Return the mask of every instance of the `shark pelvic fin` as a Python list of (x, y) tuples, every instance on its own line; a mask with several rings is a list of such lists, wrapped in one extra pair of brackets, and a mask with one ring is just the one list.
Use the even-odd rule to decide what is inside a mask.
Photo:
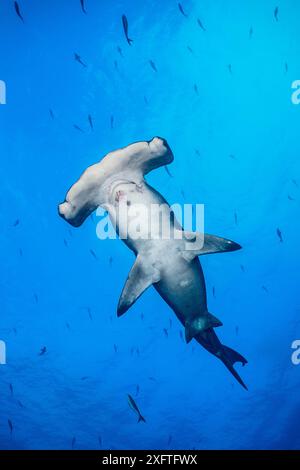
[(185, 325), (185, 338), (187, 343), (188, 343), (196, 336), (200, 333), (208, 329), (221, 326), (223, 325), (221, 321), (211, 314), (209, 313), (208, 313), (204, 316), (195, 318), (195, 319), (190, 322), (187, 321)]
[(193, 232), (183, 231), (183, 239), (184, 247), (182, 251), (182, 256), (188, 261), (190, 261), (196, 257), (201, 255), (233, 251), (241, 249), (240, 245), (228, 239), (207, 234), (202, 234), (198, 232)]
[(144, 291), (154, 283), (158, 282), (160, 279), (160, 272), (158, 268), (153, 264), (149, 263), (146, 258), (141, 255), (138, 255), (134, 264), (129, 274), (126, 282), (120, 297), (117, 310), (117, 315), (120, 316), (124, 314), (134, 303), (142, 294)]

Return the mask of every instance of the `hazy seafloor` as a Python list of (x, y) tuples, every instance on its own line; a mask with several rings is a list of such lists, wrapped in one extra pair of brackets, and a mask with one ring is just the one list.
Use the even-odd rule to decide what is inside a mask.
[[(0, 234), (1, 292), (0, 337), (7, 344), (7, 365), (0, 365), (0, 449), (300, 449), (300, 367), (291, 363), (291, 342), (300, 338), (299, 297), (300, 106), (291, 104), (291, 83), (300, 78), (299, 1), (181, 0), (187, 18), (182, 15), (175, 0), (153, 1), (85, 1), (87, 14), (82, 13), (79, 0), (18, 0), (24, 24), (16, 14), (12, 0), (0, 2), (0, 79), (7, 83), (7, 105), (0, 105), (0, 205), (1, 223)], [(239, 252), (202, 257), (207, 285), (209, 310), (225, 323), (217, 332), (224, 343), (244, 354), (250, 364), (237, 368), (250, 390), (243, 390), (222, 364), (193, 341), (187, 346), (180, 336), (181, 324), (152, 287), (121, 319), (116, 316), (117, 302), (134, 255), (118, 240), (97, 240), (96, 231), (97, 218), (90, 219), (79, 229), (70, 228), (57, 214), (57, 204), (63, 200), (67, 190), (85, 168), (111, 150), (138, 140), (148, 140), (157, 134), (167, 139), (176, 157), (170, 168), (172, 179), (162, 167), (149, 175), (148, 181), (171, 202), (205, 203), (205, 231), (236, 240), (244, 248)], [(128, 392), (135, 398), (147, 423), (140, 423), (126, 401)], [(127, 15), (132, 46), (127, 45), (121, 23), (122, 13)], [(74, 60), (74, 53), (79, 54), (86, 67)], [(88, 114), (93, 118), (94, 130), (89, 127)], [(157, 73), (150, 67), (150, 59), (156, 64)], [(278, 239), (277, 228), (282, 232), (283, 242)], [(196, 23), (199, 17), (205, 30)], [(47, 353), (39, 355), (44, 346)]]

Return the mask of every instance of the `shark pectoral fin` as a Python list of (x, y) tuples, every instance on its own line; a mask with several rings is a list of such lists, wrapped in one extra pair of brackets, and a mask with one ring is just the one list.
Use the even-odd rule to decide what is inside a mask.
[(185, 338), (187, 343), (188, 343), (196, 336), (200, 333), (208, 329), (218, 327), (223, 325), (221, 321), (213, 315), (209, 313), (208, 313), (204, 316), (195, 318), (195, 319), (190, 322), (188, 320), (185, 325)]
[(126, 282), (120, 297), (117, 310), (117, 315), (120, 316), (124, 314), (142, 294), (144, 291), (154, 283), (158, 282), (160, 279), (160, 273), (159, 269), (152, 264), (148, 262), (146, 258), (139, 254), (129, 274)]
[(184, 247), (182, 251), (182, 255), (187, 261), (191, 261), (193, 259), (197, 256), (208, 254), (226, 252), (231, 251), (235, 251), (241, 249), (240, 245), (228, 239), (207, 234), (202, 234), (198, 232), (191, 232), (183, 231), (183, 237)]

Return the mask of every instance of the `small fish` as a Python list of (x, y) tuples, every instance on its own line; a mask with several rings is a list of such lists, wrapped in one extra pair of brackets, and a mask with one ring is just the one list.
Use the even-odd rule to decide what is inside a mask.
[(130, 350), (130, 355), (132, 356), (134, 353), (134, 349), (132, 346)]
[(138, 415), (138, 423), (142, 421), (142, 422), (146, 422), (145, 418), (142, 416), (136, 403), (134, 399), (128, 393), (128, 399), (129, 405)]
[(178, 3), (178, 6), (179, 10), (183, 16), (187, 18), (188, 16), (184, 10), (181, 4), (182, 3)]
[(281, 243), (283, 242), (282, 232), (281, 232), (279, 228), (277, 228), (276, 232)]
[(52, 120), (54, 120), (55, 117), (52, 109), (49, 109), (49, 113)]
[(89, 113), (88, 118), (88, 120), (91, 130), (94, 130), (93, 122), (92, 117)]
[(38, 297), (36, 293), (34, 295), (35, 302), (38, 303)]
[(86, 68), (87, 66), (82, 60), (80, 56), (76, 53), (74, 53), (74, 57), (75, 61), (76, 61), (82, 65), (82, 66)]
[(156, 72), (158, 72), (157, 68), (155, 64), (152, 60), (149, 60), (149, 63), (152, 69)]
[(87, 13), (85, 7), (84, 0), (80, 0), (80, 2), (81, 8), (84, 14), (86, 14)]
[(15, 9), (16, 13), (23, 23), (24, 23), (24, 19), (20, 11), (20, 9), (19, 5), (17, 1), (15, 1), (14, 4)]
[(245, 269), (244, 265), (241, 264), (240, 267), (243, 273), (244, 271), (245, 273)]
[(136, 397), (139, 393), (140, 389), (139, 385), (136, 385)]
[(79, 125), (73, 124), (74, 129), (75, 129), (80, 132), (83, 133), (84, 133), (83, 129), (78, 126)]
[(149, 379), (151, 381), (156, 382), (156, 379), (154, 377), (150, 376)]
[(169, 319), (169, 327), (172, 328), (172, 319)]
[(230, 74), (232, 74), (232, 65), (231, 64), (227, 64), (229, 65), (227, 66)]
[(114, 350), (116, 354), (118, 351), (117, 345), (115, 343), (114, 346)]
[(200, 156), (200, 153), (199, 149), (195, 148), (195, 151), (196, 155)]
[(263, 285), (262, 288), (267, 294), (269, 292), (266, 286)]
[(88, 376), (84, 376), (80, 378), (82, 379), (80, 380), (84, 381), (88, 379), (90, 377)]
[(8, 424), (10, 431), (11, 435), (13, 431), (13, 425), (11, 420), (9, 418), (8, 420)]
[(230, 153), (229, 158), (230, 158), (234, 160), (236, 159), (235, 155), (231, 154)]
[(279, 9), (277, 5), (274, 11), (274, 16), (276, 21), (278, 22), (278, 17)]
[(236, 334), (238, 337), (239, 330), (239, 326), (236, 326), (235, 329)]
[(148, 104), (148, 100), (146, 96), (144, 96), (144, 101), (147, 106)]
[(113, 262), (113, 258), (111, 255), (109, 258), (109, 266), (112, 267)]
[(68, 243), (66, 239), (64, 239), (64, 244), (67, 248), (68, 247)]
[(140, 352), (139, 348), (136, 348), (136, 353), (138, 357), (140, 356)]
[(144, 319), (144, 315), (145, 314), (141, 313), (141, 318), (142, 322)]
[(184, 341), (182, 329), (181, 331), (180, 329), (179, 334), (179, 335), (182, 341), (183, 340)]
[(251, 25), (249, 32), (249, 39), (251, 39), (253, 35), (253, 28)]
[(23, 254), (23, 251), (21, 247), (19, 250), (20, 257), (21, 256), (22, 258)]
[(11, 395), (12, 397), (14, 394), (13, 386), (10, 382), (9, 387)]
[(91, 308), (89, 307), (87, 307), (88, 315), (91, 321), (93, 320), (92, 313), (91, 312)]
[(163, 330), (163, 331), (166, 337), (167, 339), (168, 337), (168, 331), (165, 327)]
[(40, 351), (39, 356), (41, 356), (45, 354), (47, 350), (48, 349), (44, 346), (45, 347), (42, 347)]
[(74, 449), (76, 442), (76, 438), (74, 437), (73, 436), (71, 444), (71, 448)]
[(122, 21), (124, 32), (127, 42), (129, 45), (130, 47), (133, 40), (129, 38), (128, 33), (128, 22), (127, 18), (123, 13), (122, 17)]
[(295, 200), (292, 196), (288, 195), (288, 199), (291, 201), (295, 201)]
[(17, 400), (17, 404), (18, 404), (20, 408), (24, 408), (24, 406), (20, 400)]
[(188, 51), (192, 54), (194, 53), (193, 49), (189, 46), (187, 46)]
[(292, 183), (298, 188), (299, 187), (298, 182), (294, 179), (292, 179)]
[(69, 323), (67, 321), (65, 324), (67, 329), (70, 330), (71, 330), (71, 327)]
[(235, 225), (238, 225), (238, 217), (236, 212), (234, 212), (234, 217)]
[(198, 88), (197, 84), (194, 84), (194, 90), (197, 95), (199, 95)]
[(119, 54), (123, 59), (124, 57), (123, 52), (120, 46), (117, 46), (117, 50)]
[(20, 223), (20, 220), (18, 219), (17, 218), (13, 224), (13, 227), (17, 227)]
[(89, 250), (91, 255), (97, 260), (98, 260), (98, 258), (95, 252), (91, 249)]
[(204, 31), (206, 31), (206, 29), (200, 19), (198, 17), (197, 22), (200, 28)]
[(173, 177), (169, 170), (167, 166), (164, 166), (164, 167), (166, 171), (169, 176), (169, 177), (173, 178)]
[(117, 71), (118, 69), (118, 63), (115, 59), (114, 64), (114, 66)]
[(113, 129), (114, 127), (114, 117), (112, 114), (110, 117), (110, 128)]
[(216, 291), (214, 285), (212, 289), (213, 297), (216, 298)]
[(287, 74), (288, 70), (288, 64), (289, 63), (285, 62), (285, 71)]

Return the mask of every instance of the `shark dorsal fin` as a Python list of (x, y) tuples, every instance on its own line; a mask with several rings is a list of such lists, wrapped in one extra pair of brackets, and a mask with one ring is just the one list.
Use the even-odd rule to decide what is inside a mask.
[(160, 272), (154, 263), (149, 262), (146, 256), (139, 254), (129, 274), (118, 303), (117, 315), (120, 316), (124, 314), (142, 294), (144, 291), (154, 283), (158, 282), (160, 279)]

